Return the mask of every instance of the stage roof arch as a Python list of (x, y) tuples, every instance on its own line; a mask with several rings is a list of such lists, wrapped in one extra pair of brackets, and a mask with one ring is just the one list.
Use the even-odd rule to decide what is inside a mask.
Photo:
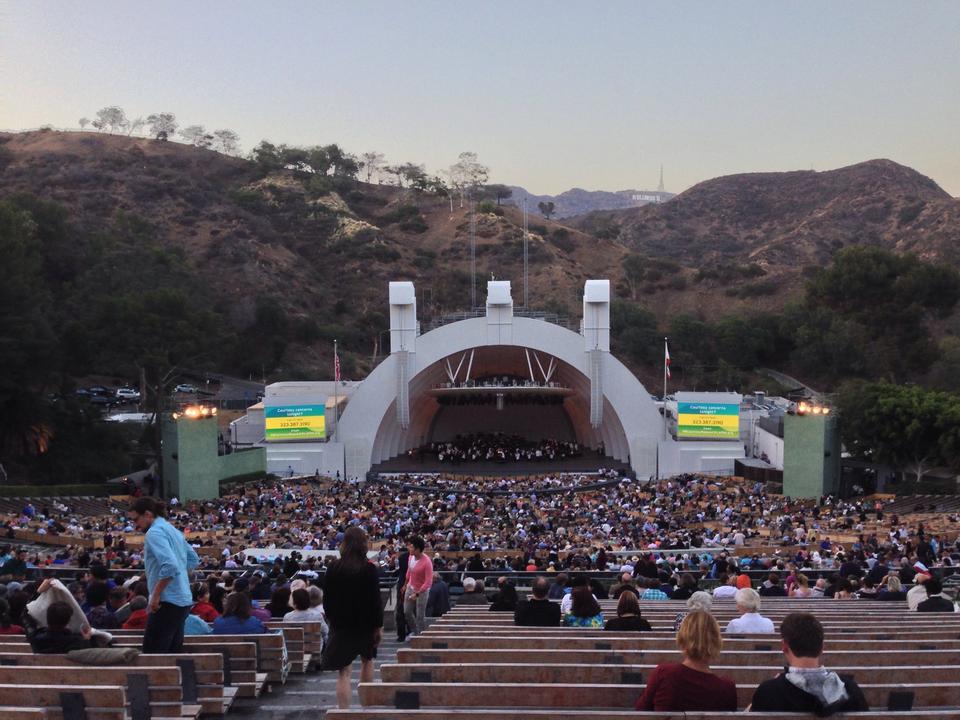
[[(434, 423), (442, 407), (438, 398), (474, 378), (495, 375), (531, 377), (531, 381), (549, 389), (539, 394), (562, 396), (562, 406), (577, 442), (592, 449), (602, 444), (606, 455), (629, 464), (639, 476), (655, 476), (658, 443), (663, 433), (662, 417), (649, 393), (627, 367), (609, 353), (609, 281), (592, 279), (585, 284), (583, 321), (580, 333), (546, 320), (514, 314), (509, 282), (490, 281), (485, 314), (445, 324), (421, 335), (416, 316), (416, 295), (412, 283), (390, 283), (391, 353), (356, 389), (338, 425), (339, 442), (343, 443), (347, 477), (362, 477), (373, 465), (397, 456), (437, 435)], [(523, 388), (505, 392), (524, 393)]]

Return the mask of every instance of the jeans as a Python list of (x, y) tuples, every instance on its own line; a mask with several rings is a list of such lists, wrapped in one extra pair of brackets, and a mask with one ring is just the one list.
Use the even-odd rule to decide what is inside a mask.
[(414, 598), (409, 590), (405, 596), (404, 605), (404, 611), (409, 635), (420, 634), (425, 628), (425, 618), (426, 608), (429, 597), (429, 591), (423, 592)]
[(190, 606), (178, 606), (162, 601), (157, 611), (149, 614), (143, 639), (142, 652), (146, 654), (171, 654), (183, 652), (184, 624), (191, 609)]

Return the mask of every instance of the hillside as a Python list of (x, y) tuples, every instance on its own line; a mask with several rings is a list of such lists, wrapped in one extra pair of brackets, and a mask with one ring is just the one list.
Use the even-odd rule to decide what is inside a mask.
[[(282, 371), (286, 374), (329, 373), (333, 338), (340, 339), (346, 374), (356, 377), (367, 372), (380, 332), (387, 329), (386, 283), (408, 278), (417, 282), (422, 319), (467, 308), (470, 297), (469, 212), (445, 198), (345, 179), (307, 178), (285, 170), (267, 173), (252, 162), (180, 144), (103, 134), (42, 131), (0, 135), (0, 199), (25, 192), (62, 205), (79, 240), (74, 249), (81, 267), (94, 249), (97, 234), (126, 232), (132, 221), (152, 248), (172, 254), (185, 276), (188, 293), (205, 298), (238, 334), (257, 322), (258, 306), (276, 303), (291, 331), (285, 341)], [(549, 221), (532, 220), (530, 251), (531, 308), (576, 314), (584, 279), (615, 274), (626, 251), (616, 242), (593, 237)], [(519, 209), (507, 207), (476, 216), (478, 291), (480, 303), (490, 274), (513, 281), (515, 298), (522, 298), (522, 235)], [(253, 347), (234, 369), (254, 371), (266, 362)], [(136, 264), (111, 268), (113, 273), (134, 278), (146, 269)]]
[(508, 202), (518, 207), (524, 199), (529, 213), (536, 215), (538, 211), (538, 203), (554, 202), (554, 217), (560, 219), (569, 218), (597, 211), (622, 209), (642, 206), (655, 202), (664, 202), (674, 197), (672, 193), (657, 191), (631, 189), (618, 191), (590, 191), (579, 188), (574, 188), (556, 195), (536, 195), (519, 186), (510, 186), (513, 195)]
[(853, 245), (871, 245), (960, 266), (960, 200), (951, 197), (928, 178), (911, 169), (888, 160), (874, 160), (835, 170), (820, 172), (755, 173), (726, 176), (699, 183), (667, 203), (624, 210), (594, 213), (567, 221), (571, 226), (619, 242), (645, 257), (658, 259), (667, 268), (662, 281), (639, 280), (640, 292), (664, 293), (666, 302), (679, 309), (712, 315), (719, 298), (728, 306), (743, 298), (764, 307), (777, 307), (800, 288), (805, 276), (828, 263), (836, 250)]

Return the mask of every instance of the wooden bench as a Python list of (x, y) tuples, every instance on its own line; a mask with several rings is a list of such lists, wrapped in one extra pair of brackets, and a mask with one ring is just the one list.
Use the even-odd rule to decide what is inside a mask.
[[(642, 685), (655, 668), (657, 664), (596, 664), (578, 665), (551, 663), (549, 653), (536, 663), (509, 663), (505, 662), (461, 664), (385, 664), (380, 667), (381, 678), (386, 682), (399, 683), (475, 683), (506, 684), (520, 683), (537, 684), (623, 684)], [(842, 666), (831, 666), (830, 669), (842, 674), (853, 674), (859, 683), (885, 684), (908, 683), (942, 683), (960, 680), (960, 665), (923, 666), (912, 665), (875, 667), (870, 665)], [(783, 667), (732, 664), (726, 665), (723, 658), (711, 668), (716, 674), (730, 678), (739, 685), (757, 686), (762, 682), (778, 675)]]
[(0, 667), (0, 686), (21, 686), (25, 697), (31, 697), (31, 686), (71, 686), (75, 685), (117, 687), (125, 688), (126, 702), (132, 720), (147, 720), (151, 717), (176, 718), (197, 718), (202, 710), (201, 705), (184, 702), (180, 669), (176, 667), (93, 667), (71, 664), (67, 666), (38, 666), (25, 669), (18, 667)]
[[(361, 703), (365, 706), (386, 706), (404, 708), (427, 706), (455, 708), (474, 707), (593, 708), (632, 708), (643, 689), (642, 685), (573, 683), (567, 684), (533, 683), (402, 683), (383, 682), (379, 683), (360, 683), (359, 690)], [(913, 707), (960, 707), (960, 682), (914, 683), (860, 684), (871, 710), (886, 708), (893, 694), (912, 693)], [(745, 708), (751, 700), (756, 687), (752, 685), (737, 686), (739, 708)]]
[[(85, 717), (89, 720), (129, 720), (125, 689), (121, 686), (98, 686), (86, 684), (68, 685), (29, 685), (22, 683), (10, 685), (0, 685), (0, 707), (12, 706), (31, 713), (41, 710), (45, 719), (56, 720)], [(21, 716), (10, 714), (12, 720)]]
[[(178, 655), (141, 655), (131, 664), (117, 666), (134, 673), (132, 668), (149, 667), (164, 667), (179, 668), (184, 702), (201, 704), (203, 714), (224, 714), (231, 708), (239, 688), (225, 684), (224, 657), (218, 653), (198, 654), (185, 653)], [(102, 666), (83, 666), (69, 660), (66, 655), (2, 652), (0, 656), (0, 668), (12, 666), (30, 668), (50, 666), (83, 667), (95, 672)]]
[[(651, 633), (634, 633), (627, 635), (621, 633), (585, 632), (578, 636), (576, 629), (571, 629), (568, 637), (548, 634), (497, 637), (489, 634), (461, 635), (423, 635), (412, 637), (410, 647), (419, 649), (474, 648), (505, 649), (509, 648), (550, 650), (555, 649), (629, 650), (648, 649), (674, 650), (676, 646), (675, 635), (658, 635)], [(925, 638), (921, 640), (892, 639), (887, 635), (878, 635), (873, 639), (828, 638), (824, 646), (829, 650), (876, 650), (881, 647), (878, 641), (883, 640), (882, 649), (928, 649), (953, 650), (960, 649), (960, 639)], [(781, 641), (777, 635), (735, 636), (724, 637), (725, 652), (735, 652), (745, 649), (770, 650), (779, 648)]]
[(323, 624), (317, 621), (269, 621), (266, 626), (271, 629), (282, 629), (286, 627), (299, 627), (303, 629), (303, 651), (305, 658), (304, 667), (306, 671), (311, 661), (318, 664), (322, 655), (323, 645)]
[[(346, 710), (330, 709), (326, 711), (325, 720), (555, 720), (559, 717), (566, 720), (730, 720), (753, 717), (775, 718), (779, 720), (811, 720), (811, 714), (779, 713), (767, 713), (763, 715), (746, 715), (742, 712), (646, 712), (631, 710), (606, 709), (602, 710), (566, 709), (560, 715), (556, 710), (501, 708), (492, 709), (478, 708), (459, 708), (455, 710), (443, 708), (424, 708), (413, 710), (386, 708), (355, 708)], [(912, 719), (917, 717), (913, 711), (895, 712), (884, 710), (849, 714), (837, 714), (830, 717), (836, 719), (886, 720), (892, 718)], [(932, 720), (960, 720), (960, 710), (930, 709), (924, 708), (923, 717)]]
[[(476, 649), (421, 649), (400, 647), (397, 654), (398, 663), (421, 663), (435, 665), (453, 663), (543, 663), (584, 665), (591, 664), (657, 664), (665, 662), (679, 662), (682, 656), (675, 647), (670, 649), (594, 650), (558, 648), (544, 650), (514, 648)], [(960, 664), (960, 650), (892, 650), (872, 648), (868, 650), (850, 651), (826, 651), (822, 657), (826, 667), (853, 665), (871, 665), (875, 666)], [(785, 661), (782, 652), (776, 646), (769, 650), (751, 650), (725, 651), (720, 661), (725, 665), (758, 665), (781, 668)]]

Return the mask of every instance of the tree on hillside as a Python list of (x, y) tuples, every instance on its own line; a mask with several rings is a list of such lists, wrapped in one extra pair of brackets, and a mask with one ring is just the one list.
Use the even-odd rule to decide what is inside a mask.
[[(829, 365), (836, 366), (843, 353), (826, 340), (825, 328), (836, 328), (831, 334), (840, 339), (857, 337), (853, 345), (865, 376), (903, 381), (915, 378), (926, 371), (937, 358), (937, 348), (930, 333), (929, 321), (948, 317), (960, 300), (960, 273), (948, 265), (925, 262), (912, 255), (899, 255), (877, 247), (855, 246), (837, 252), (830, 265), (819, 272), (808, 284), (804, 306), (799, 314), (797, 353), (809, 355), (811, 347), (822, 346), (821, 356), (834, 358)], [(811, 358), (805, 365), (815, 368), (819, 359)]]
[(501, 205), (501, 201), (512, 197), (513, 192), (512, 189), (505, 185), (501, 184), (492, 184), (485, 187), (486, 191), (496, 198), (497, 206)]
[(550, 201), (544, 202), (542, 201), (538, 203), (538, 208), (542, 214), (546, 219), (550, 219), (551, 215), (553, 215), (555, 211), (555, 206), (554, 202)]
[(43, 391), (57, 354), (55, 350), (56, 339), (47, 323), (50, 299), (42, 278), (42, 244), (37, 232), (37, 226), (30, 213), (4, 200), (0, 205), (0, 255), (5, 259), (0, 265), (0, 339), (0, 367), (4, 368), (0, 376), (0, 458), (18, 458), (45, 453), (52, 437)]
[(187, 143), (200, 148), (209, 148), (212, 144), (214, 139), (213, 135), (208, 134), (203, 125), (193, 125), (185, 128), (178, 133)]
[(474, 152), (467, 151), (460, 154), (457, 162), (450, 167), (447, 173), (451, 185), (460, 195), (460, 207), (463, 208), (465, 195), (472, 195), (473, 190), (479, 186), (486, 184), (489, 174), (489, 168), (478, 161), (478, 155)]
[(371, 183), (371, 177), (378, 176), (381, 169), (384, 165), (385, 161), (385, 155), (376, 151), (372, 151), (361, 154), (360, 159), (360, 167), (367, 183)]
[(236, 155), (239, 149), (239, 135), (234, 131), (227, 129), (220, 129), (213, 132), (215, 144), (215, 149), (224, 154), (231, 155)]
[(630, 254), (623, 260), (622, 265), (624, 271), (624, 275), (631, 294), (632, 299), (636, 300), (640, 291), (641, 284), (645, 276), (646, 267), (647, 261), (639, 255), (635, 254)]
[(141, 116), (134, 119), (129, 122), (127, 126), (127, 135), (129, 136), (138, 133), (143, 128), (146, 123), (145, 119)]
[(179, 126), (173, 113), (166, 112), (150, 114), (146, 119), (146, 123), (150, 126), (150, 133), (158, 140), (167, 140), (171, 135), (175, 134)]
[(89, 125), (91, 121), (86, 117), (82, 117), (78, 122), (81, 129), (82, 130), (84, 130), (87, 125)]
[(128, 123), (124, 110), (117, 106), (109, 106), (101, 109), (97, 112), (96, 117), (92, 124), (98, 131), (105, 130), (109, 132), (116, 132), (126, 127)]
[(885, 382), (869, 383), (859, 381), (844, 385), (838, 397), (842, 423), (841, 430), (843, 441), (848, 451), (857, 456), (865, 457), (909, 471), (916, 476), (918, 483), (935, 465), (951, 461), (950, 455), (960, 432), (960, 422), (956, 410), (959, 398), (948, 393), (927, 390), (917, 385), (897, 385)]
[(403, 178), (407, 181), (407, 186), (421, 192), (427, 190), (428, 177), (423, 166), (410, 162), (402, 164), (398, 167), (398, 171)]
[(395, 178), (395, 184), (399, 187), (404, 187), (403, 182), (405, 176), (404, 174), (403, 165), (388, 165), (383, 168), (383, 172), (387, 175)]
[(332, 172), (333, 176), (344, 177), (349, 177), (355, 175), (357, 171), (357, 164), (355, 159), (336, 144), (332, 144), (322, 147), (327, 157), (328, 167), (327, 172)]

